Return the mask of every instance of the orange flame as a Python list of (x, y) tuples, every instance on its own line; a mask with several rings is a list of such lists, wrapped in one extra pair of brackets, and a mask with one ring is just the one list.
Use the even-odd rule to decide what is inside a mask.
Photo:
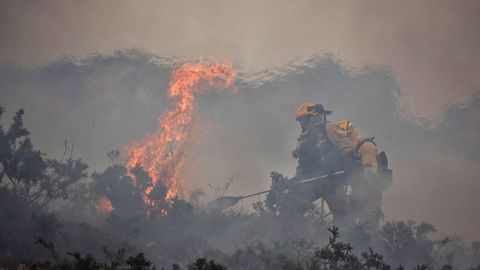
[(99, 201), (96, 207), (98, 211), (104, 212), (107, 213), (111, 213), (111, 212), (116, 209), (112, 206), (112, 202), (107, 197), (103, 196), (99, 199)]
[[(233, 85), (236, 76), (232, 66), (228, 64), (215, 63), (207, 64), (200, 62), (195, 64), (186, 63), (175, 69), (172, 73), (168, 96), (174, 99), (174, 107), (159, 118), (159, 125), (157, 131), (147, 135), (140, 141), (127, 146), (129, 157), (126, 166), (129, 170), (138, 165), (146, 171), (152, 180), (144, 191), (143, 200), (149, 205), (154, 206), (155, 202), (151, 201), (148, 196), (156, 185), (160, 182), (168, 188), (166, 198), (169, 202), (179, 194), (179, 179), (185, 158), (185, 150), (191, 135), (192, 118), (195, 107), (196, 95), (214, 89), (221, 91)], [(134, 182), (135, 178), (131, 175)]]

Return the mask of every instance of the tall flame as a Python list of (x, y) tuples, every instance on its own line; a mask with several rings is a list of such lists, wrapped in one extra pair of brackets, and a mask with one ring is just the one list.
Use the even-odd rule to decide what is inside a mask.
[(143, 200), (150, 205), (156, 205), (148, 196), (159, 181), (168, 188), (166, 199), (170, 200), (177, 196), (179, 189), (179, 179), (185, 158), (186, 147), (191, 136), (192, 118), (195, 107), (196, 94), (208, 92), (213, 89), (220, 91), (232, 86), (236, 76), (232, 66), (228, 64), (215, 63), (207, 64), (200, 62), (195, 64), (186, 63), (175, 69), (172, 73), (168, 96), (174, 100), (174, 107), (159, 117), (158, 130), (147, 135), (140, 141), (127, 146), (129, 157), (126, 166), (129, 170), (138, 165), (146, 171), (153, 181), (145, 188)]

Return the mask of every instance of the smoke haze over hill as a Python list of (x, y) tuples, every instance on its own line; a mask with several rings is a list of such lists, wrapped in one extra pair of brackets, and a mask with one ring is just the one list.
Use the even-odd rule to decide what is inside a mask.
[[(477, 138), (480, 133), (479, 119), (480, 105), (478, 94), (462, 105), (448, 107), (442, 122), (433, 128), (425, 128), (405, 118), (404, 90), (399, 85), (392, 69), (373, 65), (352, 69), (333, 55), (322, 55), (295, 62), (278, 69), (271, 69), (256, 73), (246, 73), (243, 64), (235, 63), (236, 69), (242, 71), (236, 83), (238, 94), (213, 93), (199, 98), (195, 122), (200, 142), (187, 153), (186, 173), (184, 187), (188, 190), (235, 179), (228, 193), (243, 194), (269, 187), (269, 171), (277, 171), (292, 176), (297, 162), (290, 155), (300, 130), (294, 119), (294, 112), (299, 105), (308, 101), (321, 103), (333, 111), (332, 121), (348, 119), (356, 123), (366, 136), (375, 136), (379, 146), (389, 154), (395, 175), (394, 183), (385, 194), (384, 209), (388, 219), (409, 218), (428, 221), (447, 233), (458, 232), (468, 240), (478, 240), (480, 236), (480, 207), (477, 202), (480, 148)], [(34, 143), (41, 149), (54, 156), (62, 156), (64, 139), (75, 144), (74, 155), (87, 161), (94, 170), (103, 170), (109, 163), (104, 153), (113, 149), (119, 149), (156, 128), (158, 116), (171, 105), (166, 97), (171, 69), (179, 63), (174, 59), (162, 58), (143, 51), (124, 51), (108, 55), (97, 55), (82, 59), (66, 59), (34, 68), (28, 68), (3, 63), (0, 68), (1, 103), (11, 115), (17, 108), (26, 108), (26, 124), (32, 132)], [(243, 207), (248, 208), (249, 204), (244, 202)]]
[(289, 1), (220, 1), (216, 0), (200, 1), (117, 1), (113, 2), (83, 1), (42, 1), (42, 3), (22, 0), (18, 1), (1, 1), (0, 12), (0, 61), (29, 66), (40, 66), (65, 56), (86, 56), (97, 53), (110, 54), (122, 48), (140, 48), (162, 55), (174, 56), (183, 59), (196, 59), (200, 56), (213, 56), (242, 63), (241, 67), (249, 71), (258, 71), (281, 66), (293, 59), (309, 57), (313, 54), (333, 53), (352, 67), (360, 68), (366, 64), (391, 66), (398, 84), (403, 90), (407, 110), (401, 112), (411, 118), (431, 124), (439, 124), (446, 105), (466, 102), (479, 87), (479, 58), (480, 36), (478, 31), (480, 8), (479, 1), (402, 1), (394, 3), (376, 0), (362, 1), (302, 1), (294, 5)]

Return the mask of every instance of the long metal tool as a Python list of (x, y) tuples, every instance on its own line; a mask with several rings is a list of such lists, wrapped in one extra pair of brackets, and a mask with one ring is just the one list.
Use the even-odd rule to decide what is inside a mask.
[[(242, 196), (224, 196), (211, 201), (206, 204), (205, 207), (210, 210), (218, 210), (220, 211), (226, 209), (235, 205), (241, 200), (247, 198), (263, 194), (270, 192), (272, 189), (262, 191)], [(294, 185), (299, 185), (328, 178), (334, 176), (340, 175), (345, 173), (345, 171), (338, 171), (331, 174), (328, 174), (317, 177), (307, 179), (296, 182), (294, 182)], [(289, 188), (284, 189), (288, 190)]]

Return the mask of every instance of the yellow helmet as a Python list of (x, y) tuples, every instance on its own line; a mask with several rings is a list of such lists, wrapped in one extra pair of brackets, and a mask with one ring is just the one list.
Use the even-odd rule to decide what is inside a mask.
[(295, 117), (297, 121), (301, 118), (306, 116), (313, 115), (317, 115), (320, 113), (327, 115), (331, 114), (331, 111), (325, 110), (323, 106), (323, 105), (320, 104), (306, 103), (302, 105), (301, 105), (296, 112)]
[(338, 122), (337, 125), (339, 127), (347, 133), (350, 133), (354, 126), (352, 122), (346, 120), (342, 120)]

